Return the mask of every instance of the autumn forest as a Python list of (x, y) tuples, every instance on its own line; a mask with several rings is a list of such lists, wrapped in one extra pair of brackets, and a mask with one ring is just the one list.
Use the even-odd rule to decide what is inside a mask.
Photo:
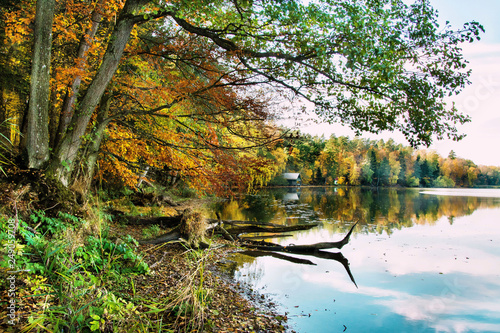
[[(355, 185), (378, 186), (429, 187), (459, 187), (496, 186), (500, 185), (500, 168), (493, 166), (478, 166), (472, 161), (458, 157), (452, 150), (446, 158), (431, 150), (417, 149), (396, 143), (392, 140), (373, 140), (358, 138), (337, 137), (333, 136), (327, 139), (323, 137), (313, 137), (309, 135), (297, 136), (287, 136), (274, 152), (273, 156), (287, 172), (300, 172), (303, 184), (316, 185)], [(288, 183), (278, 176), (270, 182), (275, 185), (284, 185)]]
[[(469, 85), (471, 73), (460, 45), (479, 41), (485, 28), (474, 20), (455, 30), (449, 25), (439, 26), (436, 12), (427, 0), (327, 0), (309, 1), (265, 0), (0, 0), (0, 240), (2, 252), (0, 292), (13, 308), (11, 312), (0, 312), (0, 327), (14, 325), (23, 331), (108, 332), (200, 332), (235, 331), (239, 329), (283, 332), (286, 316), (259, 315), (254, 307), (207, 268), (225, 254), (221, 253), (239, 247), (209, 203), (268, 186), (287, 185), (282, 173), (301, 173), (302, 184), (380, 187), (471, 187), (500, 185), (500, 167), (478, 165), (451, 152), (445, 157), (424, 148), (441, 139), (461, 140), (466, 134), (456, 129), (472, 119), (447, 101)], [(312, 136), (281, 126), (283, 119), (313, 115), (321, 122), (346, 125), (356, 133), (355, 138)], [(409, 144), (362, 139), (363, 133), (401, 132)], [(149, 238), (172, 236), (156, 243)], [(252, 222), (242, 229), (256, 230)], [(344, 238), (346, 244), (355, 224)], [(2, 278), (10, 273), (14, 282)]]

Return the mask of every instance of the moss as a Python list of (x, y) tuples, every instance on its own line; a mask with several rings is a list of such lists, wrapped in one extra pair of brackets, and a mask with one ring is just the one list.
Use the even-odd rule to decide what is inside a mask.
[(195, 212), (191, 209), (187, 209), (183, 212), (179, 228), (179, 230), (182, 235), (187, 238), (187, 241), (191, 244), (196, 246), (199, 242), (203, 240), (204, 236), (207, 226), (206, 221), (203, 217), (201, 213)]

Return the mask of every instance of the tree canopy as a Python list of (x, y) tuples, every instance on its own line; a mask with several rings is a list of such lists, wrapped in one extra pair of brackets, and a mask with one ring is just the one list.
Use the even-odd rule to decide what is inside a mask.
[[(395, 0), (253, 1), (242, 0), (224, 1), (145, 0), (107, 1), (57, 0), (53, 16), (53, 36), (50, 64), (33, 58), (33, 66), (51, 66), (49, 97), (48, 122), (27, 117), (49, 131), (37, 131), (39, 142), (48, 142), (50, 154), (30, 154), (29, 165), (40, 167), (67, 185), (73, 184), (83, 174), (91, 177), (99, 159), (104, 170), (121, 170), (126, 179), (147, 166), (196, 179), (205, 185), (210, 184), (266, 182), (272, 175), (271, 163), (261, 149), (280, 139), (271, 122), (279, 106), (310, 104), (323, 121), (345, 123), (357, 131), (400, 130), (412, 145), (430, 144), (432, 140), (447, 137), (458, 140), (463, 136), (457, 132), (456, 125), (468, 121), (468, 117), (446, 103), (446, 98), (460, 92), (468, 83), (470, 73), (460, 47), (461, 43), (477, 40), (483, 28), (478, 22), (466, 23), (458, 32), (438, 25), (436, 12), (427, 0), (418, 0), (410, 4)], [(39, 28), (31, 30), (37, 11), (35, 0), (23, 0), (16, 3), (2, 2), (2, 15), (5, 21), (4, 50), (31, 49), (36, 36), (44, 32)], [(7, 61), (28, 65), (27, 53), (14, 53)], [(26, 96), (28, 88), (4, 87), (2, 93)], [(26, 114), (40, 111), (20, 108), (13, 111), (22, 127)], [(37, 151), (29, 141), (24, 143), (28, 151)], [(33, 105), (43, 98), (29, 95)], [(19, 75), (28, 72), (21, 66)]]

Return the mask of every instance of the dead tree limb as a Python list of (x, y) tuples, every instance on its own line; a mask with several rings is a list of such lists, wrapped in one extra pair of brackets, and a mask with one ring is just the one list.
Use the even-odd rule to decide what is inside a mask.
[(352, 233), (354, 228), (357, 224), (357, 221), (351, 228), (344, 238), (340, 241), (336, 242), (322, 242), (313, 244), (305, 245), (293, 245), (285, 246), (271, 243), (267, 242), (248, 242), (247, 244), (243, 244), (247, 247), (265, 251), (275, 251), (297, 253), (312, 252), (324, 249), (330, 249), (335, 248), (340, 249), (349, 242), (349, 239)]
[(304, 230), (308, 230), (313, 228), (319, 225), (318, 223), (312, 223), (308, 224), (304, 224), (292, 226), (265, 226), (253, 225), (249, 226), (233, 227), (226, 230), (231, 234), (233, 234), (240, 235), (238, 234), (257, 233), (280, 233), (294, 231)]

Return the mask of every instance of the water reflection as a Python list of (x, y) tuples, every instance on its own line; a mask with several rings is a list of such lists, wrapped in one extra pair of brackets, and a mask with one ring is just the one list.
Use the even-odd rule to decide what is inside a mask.
[[(244, 255), (256, 258), (261, 257), (271, 257), (297, 264), (316, 265), (315, 263), (307, 259), (302, 259), (297, 257), (295, 253), (294, 255), (288, 254), (284, 254), (276, 252), (265, 251), (255, 250), (246, 250), (248, 251), (238, 252), (238, 255)], [(320, 250), (308, 253), (301, 253), (301, 255), (306, 256), (311, 256), (324, 259), (337, 261), (343, 266), (347, 274), (351, 280), (353, 284), (358, 288), (353, 275), (351, 272), (348, 259), (343, 256), (341, 252), (331, 252)]]
[[(345, 324), (349, 332), (500, 332), (500, 222), (500, 191), (476, 192), (421, 193), (417, 190), (390, 189), (374, 190), (354, 188), (303, 188), (297, 193), (298, 199), (289, 200), (287, 189), (265, 191), (260, 195), (244, 197), (217, 207), (226, 219), (255, 220), (290, 225), (301, 223), (322, 222), (319, 228), (293, 233), (293, 239), (271, 240), (283, 244), (308, 244), (323, 241), (339, 241), (357, 219), (359, 224), (351, 241), (340, 253), (326, 252), (330, 255), (343, 257), (345, 261), (328, 258), (306, 256), (284, 253), (276, 256), (264, 255), (239, 255), (234, 257), (232, 272), (236, 278), (271, 294), (289, 314), (290, 321), (297, 332), (342, 332)], [(353, 283), (352, 269), (358, 288)]]
[[(225, 219), (271, 222), (284, 225), (291, 225), (312, 222), (326, 222), (334, 227), (336, 233), (349, 230), (349, 225), (339, 225), (330, 223), (340, 221), (359, 221), (364, 227), (359, 232), (385, 232), (389, 234), (395, 229), (424, 224), (434, 224), (444, 216), (449, 218), (451, 224), (456, 217), (469, 215), (476, 210), (500, 205), (500, 191), (488, 190), (484, 196), (470, 196), (470, 190), (465, 190), (468, 196), (461, 195), (459, 191), (429, 191), (421, 192), (417, 189), (364, 189), (359, 187), (349, 188), (286, 188), (265, 190), (256, 195), (250, 195), (225, 203), (219, 203), (217, 209)], [(478, 193), (485, 193), (480, 189)], [(443, 192), (449, 195), (442, 196)]]

